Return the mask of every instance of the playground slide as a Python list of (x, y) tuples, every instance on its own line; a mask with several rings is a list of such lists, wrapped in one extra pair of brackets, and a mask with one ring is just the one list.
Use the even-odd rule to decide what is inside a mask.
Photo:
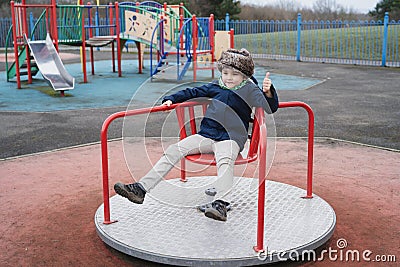
[(46, 40), (34, 41), (28, 41), (29, 47), (39, 69), (42, 75), (52, 88), (57, 91), (70, 90), (74, 88), (75, 79), (68, 73), (63, 64), (53, 44), (53, 42), (49, 34), (47, 34)]

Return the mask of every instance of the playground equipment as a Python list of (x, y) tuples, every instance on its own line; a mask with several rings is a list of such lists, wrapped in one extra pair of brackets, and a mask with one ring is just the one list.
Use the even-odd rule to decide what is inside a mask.
[[(118, 64), (118, 75), (122, 77), (121, 60), (121, 52), (124, 45), (127, 41), (132, 41), (136, 44), (138, 51), (138, 57), (139, 73), (142, 73), (144, 50), (146, 46), (150, 46), (150, 61), (153, 62), (153, 53), (157, 55), (155, 67), (150, 63), (150, 76), (155, 77), (160, 73), (165, 71), (165, 66), (176, 64), (177, 68), (176, 79), (182, 79), (191, 64), (193, 67), (193, 79), (196, 80), (196, 71), (202, 69), (209, 69), (213, 72), (215, 67), (210, 64), (215, 61), (216, 47), (225, 49), (233, 46), (233, 32), (225, 32), (225, 37), (214, 31), (214, 20), (212, 15), (208, 18), (198, 18), (190, 13), (183, 5), (170, 5), (149, 1), (138, 3), (127, 2), (102, 5), (83, 4), (83, 0), (79, 0), (79, 5), (57, 5), (55, 0), (51, 0), (51, 4), (26, 4), (25, 0), (20, 3), (11, 2), (11, 7), (13, 24), (6, 39), (9, 39), (12, 35), (15, 61), (9, 65), (8, 52), (8, 46), (6, 50), (7, 82), (16, 78), (18, 88), (21, 88), (21, 76), (27, 76), (28, 83), (32, 83), (32, 77), (39, 71), (37, 63), (31, 61), (31, 50), (27, 42), (34, 40), (44, 41), (49, 35), (57, 52), (60, 44), (81, 47), (81, 53), (83, 81), (87, 83), (86, 56), (86, 49), (90, 49), (91, 72), (94, 76), (94, 47), (111, 45), (112, 65), (112, 71), (116, 73), (115, 60)], [(38, 8), (45, 9), (34, 26), (28, 24), (27, 9)], [(118, 57), (115, 59), (115, 43)], [(216, 41), (220, 42), (216, 46)], [(60, 66), (60, 62), (56, 64)]]
[[(56, 0), (51, 0), (51, 4), (26, 4), (24, 0), (20, 3), (11, 2), (11, 8), (13, 24), (7, 38), (9, 39), (12, 33), (15, 61), (9, 67), (8, 62), (8, 46), (6, 50), (7, 81), (9, 81), (15, 77), (17, 81), (17, 87), (21, 89), (21, 76), (27, 75), (28, 79), (28, 83), (32, 83), (32, 77), (37, 71), (37, 63), (32, 64), (30, 61), (32, 52), (29, 48), (28, 42), (35, 39), (35, 44), (39, 40), (44, 40), (48, 37), (51, 38), (57, 52), (60, 44), (82, 47), (82, 70), (85, 84), (87, 82), (86, 61), (86, 47), (90, 47), (92, 74), (94, 74), (94, 62), (93, 47), (104, 46), (110, 44), (112, 45), (112, 56), (113, 70), (115, 73), (114, 42), (120, 47), (118, 15), (118, 2), (113, 5), (99, 6), (83, 5), (83, 1), (80, 0), (81, 5), (56, 5)], [(39, 8), (44, 9), (36, 24), (29, 29), (27, 19), (27, 10), (33, 8)], [(106, 24), (100, 25), (92, 22), (97, 20), (101, 11), (107, 19)], [(120, 49), (117, 49), (118, 59), (118, 68), (119, 76), (121, 76), (120, 60), (121, 61)], [(103, 34), (99, 36), (92, 34), (99, 32), (99, 28)], [(22, 66), (26, 68), (26, 71), (19, 71)], [(57, 59), (57, 65), (60, 65)]]
[[(142, 205), (134, 205), (118, 195), (109, 198), (109, 184), (107, 134), (108, 127), (115, 119), (124, 117), (176, 109), (180, 126), (194, 123), (193, 107), (197, 105), (203, 106), (203, 113), (206, 105), (198, 102), (186, 102), (172, 105), (170, 107), (162, 106), (124, 111), (113, 114), (104, 121), (101, 133), (102, 167), (103, 179), (103, 204), (98, 209), (95, 215), (95, 224), (99, 235), (103, 241), (112, 247), (125, 253), (146, 260), (182, 266), (227, 266), (260, 265), (284, 260), (317, 248), (326, 242), (332, 236), (336, 223), (335, 213), (328, 203), (312, 193), (313, 152), (314, 134), (314, 115), (312, 109), (304, 102), (280, 102), (279, 108), (301, 107), (308, 112), (308, 153), (307, 190), (281, 183), (267, 181), (265, 172), (267, 141), (265, 120), (263, 111), (256, 111), (254, 131), (259, 143), (252, 142), (257, 154), (251, 154), (245, 161), (259, 160), (259, 178), (234, 177), (238, 182), (232, 193), (239, 199), (238, 203), (233, 203), (234, 208), (229, 212), (229, 221), (221, 223), (201, 216), (195, 208), (178, 207), (157, 201), (157, 195), (167, 195), (180, 201), (194, 197), (190, 193), (184, 194), (184, 190), (180, 190), (184, 195), (178, 194), (165, 184), (172, 184), (179, 188), (199, 186), (214, 177), (191, 177), (186, 183), (182, 183), (184, 177), (169, 180), (152, 190), (152, 197), (147, 198)], [(250, 193), (249, 185), (258, 179), (258, 190)], [(184, 109), (189, 109), (189, 120), (184, 119)], [(111, 205), (114, 216), (119, 220), (111, 220), (110, 211)], [(191, 160), (198, 160), (195, 155)]]
[(75, 79), (68, 73), (63, 64), (56, 50), (49, 34), (48, 34), (45, 41), (32, 41), (26, 40), (26, 44), (27, 43), (37, 65), (41, 73), (44, 78), (50, 85), (54, 90), (59, 91), (69, 90), (74, 88)]
[[(10, 67), (8, 66), (7, 53), (7, 46), (6, 49), (6, 56), (7, 78), (8, 82), (12, 77), (16, 76), (17, 82), (17, 87), (21, 89), (21, 75), (27, 74), (28, 78), (28, 83), (32, 83), (32, 77), (36, 74), (39, 69), (37, 63), (31, 61), (32, 58), (29, 46), (30, 35), (28, 35), (28, 28), (26, 12), (27, 7), (24, 0), (23, 0), (21, 4), (15, 4), (11, 0), (11, 5), (12, 21), (13, 25), (9, 34), (12, 32), (13, 38), (14, 57), (15, 61)], [(55, 7), (56, 5), (55, 0), (49, 5), (32, 5), (32, 7), (40, 7), (45, 9), (47, 19), (46, 24), (46, 32), (56, 37), (54, 40), (55, 49), (58, 49), (56, 23), (56, 12)], [(40, 47), (45, 48), (41, 45), (31, 44), (37, 53), (42, 49), (35, 49)], [(59, 68), (62, 64), (61, 61), (58, 61), (55, 66)], [(47, 56), (52, 52), (52, 48), (50, 47), (47, 52)], [(44, 63), (41, 56), (35, 56)], [(21, 68), (27, 68), (22, 71), (21, 73)], [(58, 79), (58, 76), (53, 78)], [(58, 75), (60, 76), (60, 71)]]
[[(121, 23), (121, 38), (134, 41), (138, 49), (139, 61), (139, 71), (141, 74), (142, 68), (143, 56), (141, 43), (150, 47), (150, 75), (155, 78), (159, 77), (161, 73), (167, 72), (163, 77), (176, 77), (177, 80), (181, 80), (191, 64), (193, 68), (193, 80), (196, 81), (196, 72), (201, 69), (209, 69), (213, 72), (215, 67), (211, 65), (205, 66), (204, 62), (210, 63), (215, 62), (215, 41), (214, 20), (213, 14), (208, 18), (198, 18), (190, 13), (182, 4), (178, 5), (173, 5), (161, 4), (149, 1), (135, 4), (127, 2), (120, 4), (121, 13), (122, 20), (126, 23)], [(171, 73), (166, 71), (171, 65), (175, 65), (176, 73)], [(218, 47), (225, 46), (225, 49), (234, 46), (232, 41), (229, 45), (222, 42)], [(153, 66), (153, 51), (156, 50), (157, 57), (155, 66)]]

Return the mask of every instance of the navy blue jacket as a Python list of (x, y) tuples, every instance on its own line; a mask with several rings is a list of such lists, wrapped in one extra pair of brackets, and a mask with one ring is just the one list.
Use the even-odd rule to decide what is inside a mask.
[(274, 113), (278, 108), (278, 97), (275, 88), (271, 85), (272, 98), (267, 97), (255, 83), (248, 81), (244, 86), (237, 90), (222, 89), (219, 85), (217, 81), (209, 83), (198, 87), (188, 88), (180, 91), (164, 98), (162, 102), (170, 100), (174, 103), (179, 103), (196, 98), (212, 98), (205, 115), (201, 122), (199, 134), (203, 136), (217, 141), (230, 140), (236, 141), (242, 151), (247, 138), (250, 119), (251, 119), (252, 107), (263, 107), (267, 113)]

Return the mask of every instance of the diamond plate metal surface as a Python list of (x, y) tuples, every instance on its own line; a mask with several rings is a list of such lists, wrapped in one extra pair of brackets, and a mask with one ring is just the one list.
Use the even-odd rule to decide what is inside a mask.
[[(110, 199), (111, 211), (111, 219), (119, 222), (108, 225), (103, 225), (103, 204), (99, 207), (95, 215), (95, 223), (98, 233), (104, 242), (118, 250), (130, 255), (152, 261), (186, 266), (195, 265), (236, 266), (265, 264), (267, 262), (259, 260), (253, 247), (256, 243), (257, 223), (257, 190), (254, 190), (254, 184), (258, 180), (253, 178), (235, 178), (236, 184), (232, 192), (232, 209), (228, 214), (228, 220), (224, 222), (216, 221), (206, 217), (190, 204), (203, 202), (203, 195), (194, 193), (189, 189), (186, 194), (184, 188), (201, 188), (216, 177), (191, 177), (187, 183), (183, 183), (176, 179), (161, 182), (151, 193), (146, 195), (145, 202), (141, 205), (134, 204), (117, 195)], [(306, 195), (305, 190), (286, 184), (270, 181), (266, 182), (265, 231), (264, 244), (267, 251), (290, 251), (317, 248), (330, 238), (333, 233), (336, 222), (335, 212), (329, 204), (316, 195), (311, 199), (301, 198)], [(269, 263), (277, 260), (269, 257)]]

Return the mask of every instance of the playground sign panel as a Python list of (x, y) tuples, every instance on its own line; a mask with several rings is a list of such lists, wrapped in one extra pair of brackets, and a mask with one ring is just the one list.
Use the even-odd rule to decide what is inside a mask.
[[(154, 16), (148, 13), (142, 14), (136, 12), (130, 11), (125, 11), (125, 22), (126, 34), (146, 41), (150, 43), (151, 42), (152, 34), (157, 24), (157, 21)], [(154, 41), (153, 39), (153, 44), (156, 44), (157, 40), (156, 37)]]

